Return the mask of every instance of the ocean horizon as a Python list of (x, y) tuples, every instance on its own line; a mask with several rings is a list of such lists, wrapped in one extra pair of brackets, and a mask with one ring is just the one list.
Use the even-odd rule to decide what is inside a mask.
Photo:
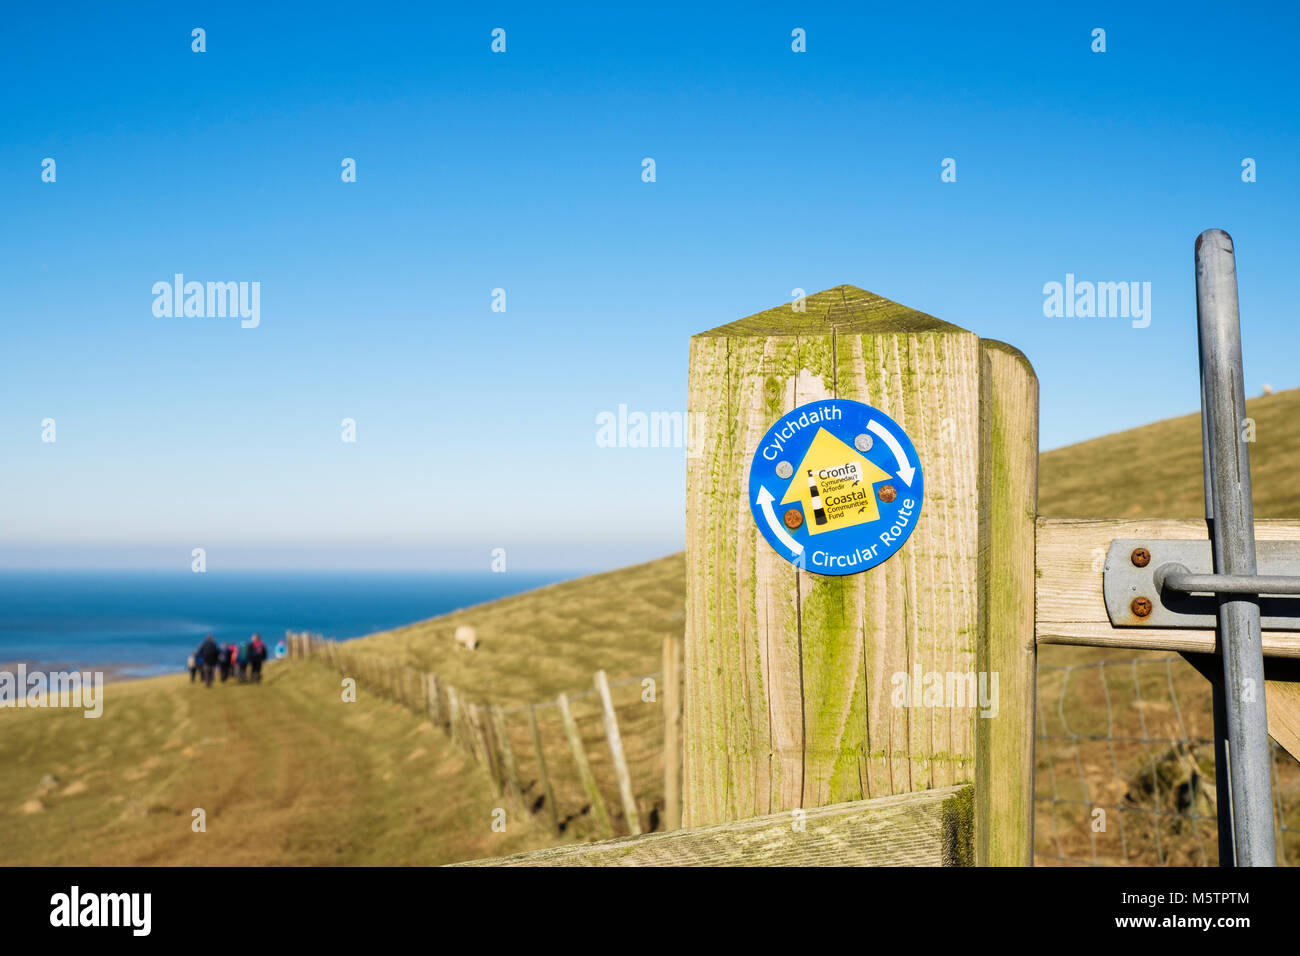
[(220, 642), (242, 643), (257, 631), (272, 649), (288, 630), (309, 631), (340, 640), (364, 636), (567, 579), (571, 574), (460, 572), (247, 571), (198, 574), (186, 571), (0, 571), (0, 669), (20, 662), (44, 670), (106, 670), (119, 677), (143, 677), (185, 670), (186, 658), (209, 632)]

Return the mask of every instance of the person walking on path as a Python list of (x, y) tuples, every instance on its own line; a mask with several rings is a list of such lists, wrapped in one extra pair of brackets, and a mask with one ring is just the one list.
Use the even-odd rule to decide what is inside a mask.
[(221, 652), (210, 633), (201, 644), (196, 653), (205, 686), (211, 688), (213, 680), (213, 672), (218, 662)]
[(267, 649), (259, 634), (255, 633), (248, 647), (248, 656), (251, 675), (251, 680), (256, 683), (260, 683), (262, 674), (262, 665), (267, 657)]
[(187, 667), (190, 675), (191, 683), (195, 682), (198, 669), (198, 659), (197, 655), (192, 653), (187, 659)]

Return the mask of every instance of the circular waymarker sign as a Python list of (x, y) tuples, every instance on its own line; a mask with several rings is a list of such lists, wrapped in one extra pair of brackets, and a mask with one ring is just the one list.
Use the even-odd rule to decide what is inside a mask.
[(776, 421), (761, 439), (750, 467), (749, 498), (753, 518), (762, 535), (776, 552), (795, 566), (823, 575), (856, 574), (881, 564), (899, 550), (917, 524), (924, 495), (924, 476), (914, 445), (901, 427), (888, 416), (867, 404), (845, 399), (828, 399), (799, 406)]

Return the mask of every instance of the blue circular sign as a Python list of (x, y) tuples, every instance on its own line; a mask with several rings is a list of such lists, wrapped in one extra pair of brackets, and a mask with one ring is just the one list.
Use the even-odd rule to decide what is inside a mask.
[(924, 476), (914, 445), (904, 430), (890, 417), (868, 405), (847, 399), (829, 399), (802, 405), (783, 416), (768, 429), (757, 447), (750, 467), (749, 498), (753, 519), (769, 545), (791, 564), (819, 575), (844, 575), (862, 572), (881, 564), (899, 550), (917, 525), (924, 495)]

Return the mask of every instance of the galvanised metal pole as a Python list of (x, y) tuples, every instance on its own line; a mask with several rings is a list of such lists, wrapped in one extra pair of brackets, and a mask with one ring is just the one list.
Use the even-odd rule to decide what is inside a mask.
[[(1215, 766), (1217, 841), (1219, 866), (1227, 867), (1235, 865), (1227, 741), (1228, 733), (1223, 677), (1221, 672), (1211, 679), (1212, 708)], [(1210, 439), (1209, 422), (1211, 405), (1207, 398), (1203, 357), (1200, 364), (1201, 414), (1203, 459), (1204, 505), (1208, 535), (1214, 540), (1214, 507), (1213, 458)]]
[[(1221, 229), (1203, 231), (1194, 244), (1204, 430), (1209, 443), (1214, 572), (1249, 575), (1257, 571), (1248, 448), (1240, 433), (1246, 418), (1234, 249), (1231, 238)], [(1218, 595), (1218, 641), (1224, 669), (1223, 689), (1235, 864), (1239, 866), (1274, 866), (1276, 858), (1263, 664), (1258, 596)]]

